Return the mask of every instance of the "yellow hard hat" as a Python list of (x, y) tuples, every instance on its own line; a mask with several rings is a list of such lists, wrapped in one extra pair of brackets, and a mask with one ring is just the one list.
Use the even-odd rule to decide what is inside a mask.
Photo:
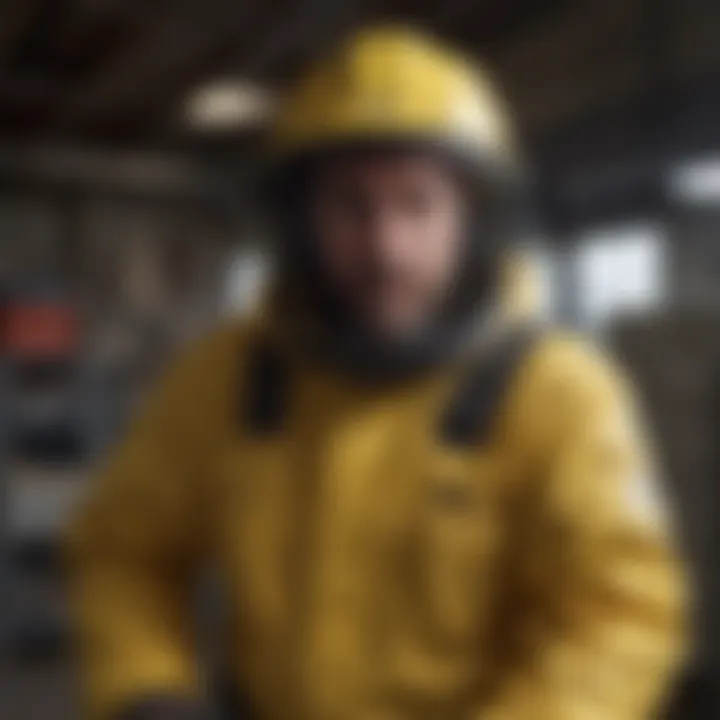
[(333, 54), (320, 61), (303, 76), (282, 104), (270, 136), (270, 164), (275, 167), (322, 151), (382, 143), (426, 143), (453, 151), (461, 160), (504, 177), (517, 173), (517, 161), (505, 114), (486, 74), (467, 59), (447, 48), (434, 38), (412, 28), (381, 27), (363, 30), (347, 41)]

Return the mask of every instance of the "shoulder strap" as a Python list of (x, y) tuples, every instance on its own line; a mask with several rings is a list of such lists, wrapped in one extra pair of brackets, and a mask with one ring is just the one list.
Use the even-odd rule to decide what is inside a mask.
[[(439, 432), (442, 442), (447, 445), (460, 447), (480, 444), (487, 441), (500, 406), (517, 371), (533, 346), (537, 332), (533, 329), (524, 328), (511, 335), (489, 355), (485, 355), (470, 366), (457, 385), (441, 417)], [(241, 410), (241, 424), (248, 434), (255, 436), (266, 436), (276, 434), (284, 428), (288, 408), (289, 372), (277, 351), (269, 342), (261, 341), (251, 350), (245, 369), (245, 381), (242, 385)]]
[(442, 415), (439, 431), (441, 441), (446, 445), (461, 447), (473, 446), (486, 442), (489, 438), (495, 418), (514, 378), (520, 366), (534, 345), (537, 334), (536, 328), (522, 328), (508, 336), (490, 355), (484, 355), (470, 366), (459, 382)]
[(278, 351), (267, 340), (259, 340), (251, 350), (244, 369), (244, 382), (240, 383), (241, 395), (240, 399), (241, 415), (240, 420), (245, 431), (251, 436), (266, 436), (275, 434), (284, 428), (287, 413), (288, 397), (289, 373)]

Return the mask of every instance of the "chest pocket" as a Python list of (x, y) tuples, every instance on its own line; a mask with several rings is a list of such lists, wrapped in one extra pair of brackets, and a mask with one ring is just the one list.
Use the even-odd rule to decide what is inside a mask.
[(414, 577), (412, 585), (423, 627), (444, 640), (455, 638), (465, 640), (472, 637), (492, 600), (492, 591), (499, 584), (496, 575), (502, 557), (505, 503), (504, 491), (512, 471), (512, 456), (495, 436), (496, 424), (511, 383), (532, 345), (533, 334), (524, 330), (511, 337), (489, 357), (470, 368), (451, 394), (441, 416), (437, 431), (438, 440), (432, 450), (420, 488), (411, 566)]

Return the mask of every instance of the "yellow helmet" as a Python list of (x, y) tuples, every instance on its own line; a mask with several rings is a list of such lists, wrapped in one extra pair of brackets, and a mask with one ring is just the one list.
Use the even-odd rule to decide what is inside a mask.
[(344, 43), (335, 53), (319, 62), (301, 79), (283, 103), (270, 135), (270, 164), (274, 167), (327, 150), (382, 143), (426, 143), (448, 149), (473, 166), (506, 178), (517, 171), (517, 161), (506, 118), (486, 74), (465, 58), (445, 47), (437, 40), (413, 29), (398, 27), (382, 27), (362, 31)]

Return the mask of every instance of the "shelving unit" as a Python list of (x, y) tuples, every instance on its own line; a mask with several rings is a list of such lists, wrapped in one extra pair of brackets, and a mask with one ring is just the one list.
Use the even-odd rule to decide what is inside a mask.
[(92, 457), (101, 444), (103, 419), (94, 413), (101, 388), (84, 361), (80, 321), (72, 301), (54, 288), (34, 288), (9, 293), (3, 304), (1, 381), (4, 410), (0, 432), (0, 485), (2, 496), (0, 603), (2, 610), (2, 650), (16, 660), (40, 660), (56, 654), (63, 646), (66, 634), (65, 607), (58, 577), (59, 538), (68, 517), (84, 489)]

